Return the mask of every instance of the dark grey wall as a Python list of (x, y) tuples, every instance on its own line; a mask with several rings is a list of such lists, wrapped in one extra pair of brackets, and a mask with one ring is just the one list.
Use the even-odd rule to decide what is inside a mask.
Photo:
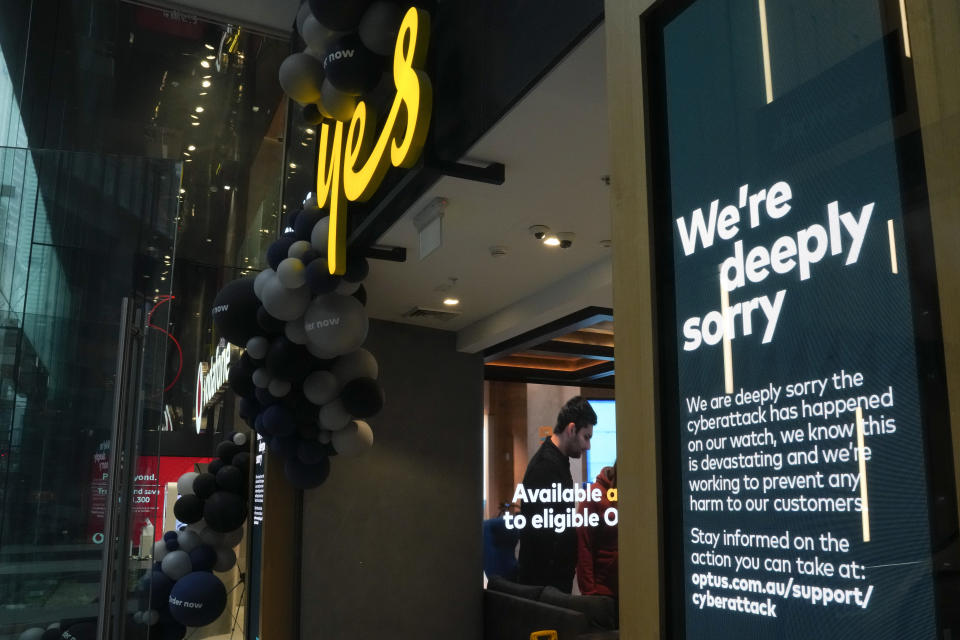
[(387, 401), (382, 413), (370, 420), (375, 439), (373, 448), (360, 458), (334, 458), (330, 478), (318, 489), (304, 492), (303, 521), (301, 637), (305, 640), (349, 640), (366, 639), (417, 640), (447, 638), (478, 640), (482, 632), (482, 358), (456, 352), (453, 333), (372, 320), (366, 346), (378, 359)]

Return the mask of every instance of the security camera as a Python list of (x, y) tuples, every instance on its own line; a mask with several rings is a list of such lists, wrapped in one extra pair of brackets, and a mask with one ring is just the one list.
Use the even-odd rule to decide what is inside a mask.
[(543, 240), (550, 231), (549, 227), (542, 225), (534, 225), (529, 227), (529, 231), (535, 239), (539, 240)]
[(570, 248), (572, 246), (575, 234), (571, 232), (558, 232), (557, 237), (560, 242), (559, 246), (564, 249)]

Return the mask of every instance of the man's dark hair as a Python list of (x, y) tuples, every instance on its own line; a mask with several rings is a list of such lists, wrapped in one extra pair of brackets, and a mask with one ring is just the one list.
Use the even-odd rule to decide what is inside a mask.
[(561, 433), (569, 423), (574, 422), (576, 432), (593, 425), (597, 424), (597, 417), (595, 412), (587, 400), (581, 396), (575, 396), (566, 402), (558, 414), (556, 426), (554, 428), (554, 433)]

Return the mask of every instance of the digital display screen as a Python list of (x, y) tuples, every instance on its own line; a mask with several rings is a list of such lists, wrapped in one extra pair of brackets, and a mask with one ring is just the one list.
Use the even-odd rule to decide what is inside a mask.
[(855, 1), (818, 38), (843, 37), (845, 43), (816, 46), (802, 39), (807, 19), (831, 22), (817, 2), (766, 3), (778, 9), (759, 15), (757, 3), (699, 0), (669, 22), (662, 33), (676, 332), (676, 403), (668, 429), (678, 431), (685, 632), (690, 639), (761, 638), (859, 638), (934, 639), (937, 625), (931, 555), (925, 444), (906, 232), (903, 175), (894, 127), (895, 104), (890, 61), (899, 43), (885, 32), (876, 2)]

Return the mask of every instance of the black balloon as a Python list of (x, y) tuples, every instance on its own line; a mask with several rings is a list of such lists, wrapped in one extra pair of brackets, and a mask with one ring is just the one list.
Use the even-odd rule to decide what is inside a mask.
[(335, 88), (344, 93), (355, 96), (365, 94), (376, 87), (385, 64), (385, 59), (369, 50), (362, 42), (358, 35), (351, 33), (334, 40), (326, 50), (323, 60), (323, 65), (326, 77)]
[[(40, 640), (61, 640), (62, 636), (62, 632), (60, 631), (59, 627), (54, 627), (49, 629), (48, 629), (41, 635)], [(131, 637), (132, 638), (136, 637), (135, 632), (128, 631), (127, 637)]]
[(195, 495), (204, 500), (214, 493), (217, 489), (216, 477), (210, 473), (200, 473), (194, 480), (193, 488)]
[(384, 392), (380, 384), (372, 378), (361, 377), (347, 383), (341, 391), (340, 398), (348, 413), (355, 417), (366, 418), (374, 415), (382, 409), (385, 398)]
[(294, 227), (296, 236), (301, 240), (310, 241), (313, 228), (317, 222), (328, 214), (318, 209), (304, 209), (297, 218), (296, 223)]
[(301, 489), (311, 489), (319, 486), (329, 477), (330, 467), (329, 458), (323, 457), (319, 463), (315, 464), (305, 464), (295, 457), (290, 457), (285, 462), (284, 468), (286, 477), (294, 487)]
[(176, 531), (168, 531), (164, 533), (163, 538), (164, 542), (167, 544), (168, 550), (172, 551), (179, 548), (179, 543), (171, 547), (171, 543), (177, 543), (178, 536)]
[(223, 467), (226, 463), (221, 459), (218, 458), (211, 461), (208, 465), (207, 472), (211, 474), (216, 475)]
[(340, 276), (330, 274), (326, 259), (316, 259), (307, 264), (305, 275), (307, 283), (313, 295), (321, 295), (333, 292), (339, 284), (341, 279)]
[(238, 467), (231, 465), (225, 465), (216, 475), (218, 485), (223, 489), (229, 491), (236, 493), (242, 493), (245, 489), (244, 485), (246, 479), (244, 474)]
[(295, 343), (282, 336), (273, 340), (266, 357), (266, 369), (275, 378), (288, 381), (301, 380), (310, 372), (313, 366), (313, 358), (304, 346)]
[(249, 339), (261, 333), (256, 321), (256, 310), (260, 304), (254, 292), (253, 285), (253, 277), (246, 277), (229, 283), (218, 292), (213, 302), (212, 313), (214, 324), (218, 333), (231, 343), (238, 346), (243, 347)]
[(356, 29), (371, 0), (309, 0), (311, 12), (318, 22), (329, 29), (335, 31), (350, 31)]
[(361, 302), (362, 305), (366, 306), (367, 299), (367, 295), (365, 287), (361, 284), (357, 291), (352, 294), (357, 300)]
[[(261, 408), (258, 402), (254, 399), (250, 397), (243, 397), (239, 404), (239, 415), (244, 419), (254, 417), (260, 412)], [(252, 392), (251, 396), (255, 395)]]
[(254, 397), (256, 386), (252, 383), (251, 372), (245, 367), (241, 361), (231, 365), (228, 374), (228, 382), (231, 389), (239, 396), (245, 399)]
[[(244, 351), (240, 358), (239, 362), (247, 372), (251, 373), (263, 365), (263, 359), (258, 359), (252, 358), (248, 352)], [(258, 312), (261, 307), (256, 311)]]
[(315, 422), (302, 423), (297, 426), (297, 433), (298, 437), (304, 440), (316, 440), (319, 434), (320, 427)]
[(299, 209), (295, 209), (287, 214), (285, 221), (285, 228), (294, 228), (295, 223), (299, 213), (303, 210)]
[(304, 123), (314, 125), (319, 124), (323, 121), (324, 116), (320, 111), (316, 104), (306, 104), (301, 111), (301, 116)]
[(299, 443), (297, 451), (297, 458), (305, 464), (317, 464), (322, 462), (326, 455), (322, 444), (315, 440), (306, 440)]
[(274, 435), (285, 435), (293, 432), (296, 426), (292, 415), (286, 408), (281, 405), (275, 405), (266, 409), (263, 414), (263, 426), (266, 433)]
[(323, 444), (325, 454), (329, 457), (337, 456), (338, 454), (331, 441), (327, 443)]
[(265, 409), (271, 406), (280, 403), (281, 399), (276, 397), (269, 393), (268, 389), (258, 388), (255, 391), (255, 396), (260, 405)]
[(225, 440), (217, 444), (216, 449), (216, 455), (227, 464), (231, 460), (233, 456), (241, 450), (236, 444), (229, 440)]
[(96, 621), (83, 621), (71, 625), (66, 630), (62, 632), (61, 637), (64, 640), (95, 640), (97, 635), (97, 625)]
[(301, 261), (306, 265), (308, 265), (315, 260), (321, 257), (320, 253), (313, 249), (308, 249), (301, 257)]
[(249, 453), (245, 451), (242, 451), (233, 457), (231, 464), (236, 467), (244, 473), (248, 470), (251, 457)]
[(188, 553), (194, 571), (211, 571), (216, 563), (217, 555), (214, 548), (206, 544), (202, 544)]
[(256, 312), (256, 320), (261, 333), (265, 332), (269, 335), (275, 335), (283, 333), (286, 323), (270, 315), (262, 305)]
[(284, 436), (275, 436), (270, 442), (270, 450), (281, 457), (286, 458), (295, 457), (296, 455), (300, 440), (296, 436), (290, 435)]
[(346, 271), (342, 279), (348, 282), (355, 283), (363, 281), (369, 273), (369, 263), (365, 257), (356, 255), (352, 255), (347, 257)]
[(203, 517), (209, 528), (214, 531), (224, 533), (232, 531), (242, 525), (246, 517), (246, 507), (244, 501), (239, 495), (226, 491), (217, 491), (204, 501)]
[(297, 240), (294, 236), (285, 234), (271, 244), (267, 251), (267, 259), (268, 263), (272, 269), (276, 270), (280, 262), (288, 257), (288, 253), (290, 246)]
[(179, 521), (189, 524), (197, 522), (202, 518), (203, 510), (203, 500), (195, 495), (182, 495), (174, 505), (174, 514)]

